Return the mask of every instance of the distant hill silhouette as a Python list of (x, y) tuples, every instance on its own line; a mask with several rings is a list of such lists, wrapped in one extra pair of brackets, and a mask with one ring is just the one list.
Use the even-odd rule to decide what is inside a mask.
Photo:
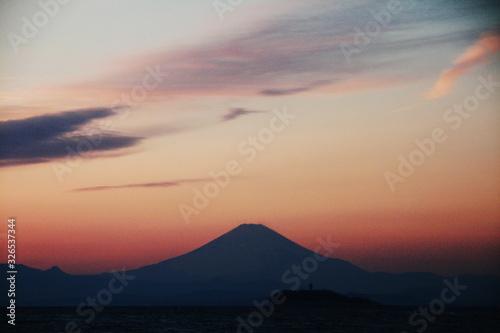
[[(127, 276), (134, 276), (133, 280), (126, 281), (127, 285), (113, 296), (111, 305), (251, 305), (256, 300), (267, 300), (273, 290), (303, 289), (313, 282), (316, 289), (324, 289), (351, 296), (362, 297), (388, 305), (428, 305), (430, 301), (441, 295), (444, 277), (431, 273), (409, 273), (397, 274), (368, 272), (344, 260), (323, 257), (295, 243), (263, 225), (243, 224), (195, 250), (180, 256), (127, 272)], [(44, 271), (17, 264), (16, 298), (19, 305), (77, 305), (101, 291), (110, 288), (110, 281), (117, 277), (111, 273), (92, 275), (73, 275), (65, 273), (56, 267)], [(466, 285), (467, 289), (454, 301), (453, 305), (487, 306), (499, 304), (500, 277), (463, 275), (456, 278), (461, 285)], [(293, 271), (296, 266), (306, 267), (309, 271), (302, 270), (301, 277)], [(1, 279), (0, 288), (7, 290), (7, 279)], [(6, 293), (1, 296), (2, 305), (7, 303)], [(7, 271), (6, 264), (1, 264), (1, 270)]]

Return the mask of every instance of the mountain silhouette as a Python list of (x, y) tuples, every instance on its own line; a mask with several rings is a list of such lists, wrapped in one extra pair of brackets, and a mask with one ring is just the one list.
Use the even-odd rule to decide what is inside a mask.
[[(65, 273), (57, 267), (44, 271), (17, 264), (18, 271), (16, 299), (19, 305), (78, 305), (88, 297), (109, 289), (110, 285), (124, 283), (123, 288), (114, 288), (121, 291), (113, 294), (111, 305), (252, 305), (253, 300), (266, 300), (275, 290), (295, 290), (306, 289), (312, 282), (316, 288), (356, 297), (362, 297), (387, 305), (428, 305), (430, 301), (441, 295), (446, 280), (466, 287), (452, 305), (483, 306), (500, 305), (499, 288), (500, 278), (493, 276), (482, 276), (464, 275), (446, 278), (432, 273), (408, 273), (396, 274), (366, 271), (346, 261), (321, 255), (301, 246), (263, 225), (257, 224), (243, 224), (212, 241), (186, 254), (154, 264), (125, 272), (106, 273), (95, 275), (73, 275)], [(327, 239), (320, 241), (319, 253), (335, 256), (334, 246)], [(5, 279), (0, 285), (8, 290)], [(2, 270), (7, 271), (6, 264), (2, 264)], [(2, 304), (6, 304), (7, 300), (3, 295)]]
[[(315, 253), (299, 245), (261, 224), (243, 224), (201, 247), (193, 251), (175, 258), (171, 259), (133, 271), (143, 277), (155, 280), (163, 280), (166, 273), (210, 278), (236, 278), (247, 280), (268, 278), (273, 279), (278, 275), (282, 275), (284, 271), (294, 265), (300, 264), (304, 258), (313, 257)], [(331, 259), (330, 264), (338, 264), (344, 270), (361, 271), (357, 267), (339, 259)]]

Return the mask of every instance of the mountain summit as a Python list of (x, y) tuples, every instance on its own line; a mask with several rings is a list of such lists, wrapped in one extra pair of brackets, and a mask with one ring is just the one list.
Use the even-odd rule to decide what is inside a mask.
[(163, 278), (163, 274), (158, 275), (159, 271), (165, 272), (170, 271), (181, 272), (207, 278), (221, 277), (226, 278), (238, 276), (244, 280), (258, 277), (266, 277), (275, 276), (295, 263), (299, 263), (308, 256), (313, 256), (313, 252), (297, 244), (262, 224), (242, 224), (212, 241), (189, 253), (141, 269), (137, 272), (146, 276)]

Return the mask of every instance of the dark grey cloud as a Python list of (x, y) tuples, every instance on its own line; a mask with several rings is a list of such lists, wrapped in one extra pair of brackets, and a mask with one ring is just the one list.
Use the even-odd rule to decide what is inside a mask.
[(141, 138), (120, 135), (101, 128), (87, 133), (82, 128), (94, 120), (108, 117), (116, 114), (113, 108), (97, 108), (90, 109), (76, 110), (38, 116), (24, 119), (4, 121), (0, 122), (0, 166), (47, 162), (54, 159), (65, 157), (72, 152), (84, 153), (91, 151), (111, 151), (136, 145)]
[(98, 191), (105, 190), (111, 190), (133, 188), (165, 188), (182, 185), (182, 184), (203, 182), (212, 181), (214, 179), (204, 178), (197, 179), (187, 179), (168, 181), (149, 183), (127, 184), (121, 185), (103, 186), (99, 186), (73, 189), (72, 191), (75, 192)]
[(228, 112), (221, 117), (223, 121), (229, 121), (244, 115), (255, 113), (262, 113), (262, 111), (256, 111), (250, 110), (243, 108), (230, 108)]

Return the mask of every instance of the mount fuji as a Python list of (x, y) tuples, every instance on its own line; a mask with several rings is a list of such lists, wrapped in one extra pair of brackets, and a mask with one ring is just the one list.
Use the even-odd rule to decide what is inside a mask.
[[(346, 261), (333, 258), (336, 246), (327, 239), (320, 241), (314, 252), (297, 244), (265, 226), (254, 224), (243, 224), (195, 250), (180, 256), (147, 266), (125, 272), (105, 273), (97, 275), (69, 275), (56, 267), (43, 271), (18, 264), (17, 291), (18, 305), (41, 306), (70, 305), (75, 306), (104, 290), (120, 290), (112, 295), (112, 305), (252, 305), (252, 301), (268, 299), (270, 294), (278, 290), (293, 289), (307, 289), (311, 283), (315, 289), (325, 289), (352, 296), (361, 296), (386, 305), (424, 305), (439, 296), (448, 283), (463, 286), (453, 305), (480, 306), (500, 306), (500, 277), (464, 275), (456, 277), (445, 277), (431, 273), (410, 273), (394, 274), (379, 272), (369, 272)], [(4, 279), (1, 288), (8, 288)], [(2, 264), (2, 270), (7, 271), (6, 264)]]

